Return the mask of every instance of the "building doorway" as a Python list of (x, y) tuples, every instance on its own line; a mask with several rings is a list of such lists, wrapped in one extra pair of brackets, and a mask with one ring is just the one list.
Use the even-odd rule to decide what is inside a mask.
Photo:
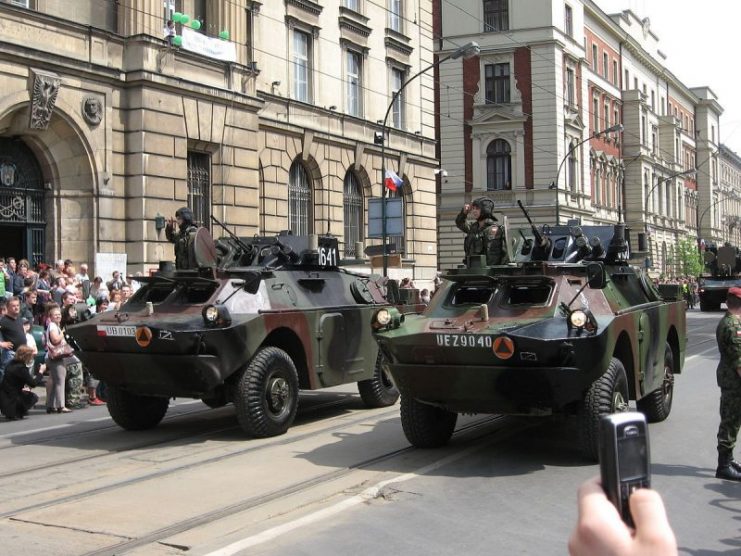
[(0, 256), (28, 259), (33, 266), (44, 261), (45, 229), (45, 205), (43, 179), (41, 168), (35, 156), (20, 138), (0, 138), (0, 239)]

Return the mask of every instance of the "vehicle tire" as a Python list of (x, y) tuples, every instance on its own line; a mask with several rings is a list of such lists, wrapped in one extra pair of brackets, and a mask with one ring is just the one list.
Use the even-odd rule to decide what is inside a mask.
[(298, 377), (295, 365), (287, 353), (277, 347), (266, 347), (257, 352), (248, 365), (241, 373), (235, 386), (234, 399), (238, 421), (244, 431), (253, 437), (269, 437), (285, 433), (294, 420), (298, 405)]
[(226, 391), (224, 387), (218, 387), (211, 395), (201, 398), (201, 400), (204, 404), (213, 409), (219, 408), (225, 406), (228, 402)]
[(605, 373), (592, 383), (584, 399), (580, 417), (580, 442), (582, 451), (587, 458), (594, 460), (598, 459), (600, 419), (605, 415), (618, 412), (628, 411), (629, 393), (626, 373), (622, 362), (613, 356)]
[(668, 342), (665, 346), (663, 376), (662, 385), (657, 389), (649, 393), (637, 402), (638, 410), (642, 412), (651, 423), (664, 421), (669, 416), (672, 407), (674, 386), (674, 368), (673, 353)]
[(357, 382), (359, 392), (364, 404), (369, 408), (378, 408), (390, 406), (396, 403), (399, 397), (399, 392), (392, 380), (390, 375), (384, 370), (383, 366), (384, 358), (380, 350), (377, 356), (373, 378)]
[(115, 386), (108, 385), (106, 389), (107, 407), (112, 419), (121, 427), (127, 430), (145, 430), (150, 429), (158, 425), (164, 417), (168, 409), (170, 399), (166, 398), (139, 395), (133, 394)]
[(411, 444), (418, 448), (436, 448), (446, 445), (451, 437), (457, 421), (457, 413), (452, 412), (420, 402), (410, 396), (401, 395), (401, 423), (406, 437)]

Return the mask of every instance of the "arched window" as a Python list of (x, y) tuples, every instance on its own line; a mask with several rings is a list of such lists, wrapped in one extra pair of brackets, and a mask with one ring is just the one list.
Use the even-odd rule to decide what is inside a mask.
[(303, 165), (297, 160), (292, 164), (289, 175), (288, 198), (288, 215), (289, 229), (296, 235), (307, 235), (312, 233), (313, 229), (312, 200), (312, 194), (311, 187), (308, 175)]
[(504, 140), (500, 139), (496, 139), (487, 146), (487, 190), (499, 190), (511, 188), (511, 158), (510, 154), (511, 150), (509, 144)]
[(347, 257), (355, 257), (361, 254), (356, 252), (355, 247), (356, 242), (362, 241), (364, 225), (363, 220), (363, 198), (361, 185), (357, 177), (354, 172), (350, 170), (346, 174), (344, 182), (343, 196), (344, 218), (344, 252)]

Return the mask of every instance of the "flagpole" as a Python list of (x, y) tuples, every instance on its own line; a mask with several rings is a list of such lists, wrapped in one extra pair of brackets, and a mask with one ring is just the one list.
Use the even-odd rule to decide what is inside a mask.
[(480, 49), (477, 43), (470, 42), (460, 47), (450, 54), (439, 59), (417, 73), (404, 82), (398, 90), (393, 93), (391, 101), (386, 111), (383, 121), (381, 133), (381, 197), (382, 239), (383, 277), (387, 277), (388, 271), (387, 233), (386, 204), (386, 180), (385, 147), (388, 129), (387, 126), (388, 117), (397, 99), (408, 84), (421, 75), (445, 61), (462, 57), (466, 59), (479, 54)]

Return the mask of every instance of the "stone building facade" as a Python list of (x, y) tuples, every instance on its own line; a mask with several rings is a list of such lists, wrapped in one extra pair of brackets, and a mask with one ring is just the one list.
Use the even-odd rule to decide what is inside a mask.
[[(263, 2), (248, 0), (122, 0), (116, 3), (78, 0), (73, 9), (63, 0), (0, 1), (0, 73), (0, 233), (4, 239), (1, 254), (38, 260), (62, 258), (93, 262), (96, 253), (127, 253), (129, 272), (146, 271), (173, 255), (156, 216), (172, 217), (179, 206), (192, 205), (198, 222), (212, 229), (211, 215), (240, 235), (270, 234), (291, 228), (295, 233), (331, 233), (339, 237), (348, 256), (354, 256), (357, 241), (369, 246), (367, 209), (370, 198), (381, 196), (381, 147), (373, 142), (396, 90), (409, 78), (433, 62), (430, 2), (346, 0), (286, 0)], [(422, 280), (431, 279), (436, 269), (435, 158), (432, 75), (423, 75), (407, 86), (389, 114), (384, 163), (403, 177), (405, 234), (392, 240), (407, 261), (404, 272)], [(189, 23), (177, 23), (171, 45), (165, 38), (166, 20), (188, 13)]]
[(720, 181), (719, 194), (715, 201), (719, 204), (718, 214), (720, 218), (717, 227), (721, 230), (720, 241), (724, 243), (727, 242), (736, 247), (741, 247), (741, 157), (726, 146), (721, 144), (720, 153)]
[(525, 223), (516, 202), (522, 200), (538, 225), (579, 219), (583, 224), (609, 224), (622, 220), (630, 226), (634, 243), (638, 232), (647, 234), (648, 251), (643, 261), (658, 272), (674, 273), (677, 262), (673, 251), (679, 239), (699, 236), (713, 242), (721, 236), (717, 205), (713, 204), (718, 193), (719, 119), (723, 110), (710, 87), (689, 88), (674, 76), (649, 21), (630, 11), (608, 15), (592, 0), (465, 0), (437, 3), (443, 53), (470, 39), (480, 43), (481, 57), (461, 66), (441, 67), (440, 122), (441, 166), (448, 174), (440, 184), (439, 238), (441, 268), (457, 265), (463, 238), (451, 223), (463, 203), (485, 194), (496, 202), (500, 215), (517, 226)]

